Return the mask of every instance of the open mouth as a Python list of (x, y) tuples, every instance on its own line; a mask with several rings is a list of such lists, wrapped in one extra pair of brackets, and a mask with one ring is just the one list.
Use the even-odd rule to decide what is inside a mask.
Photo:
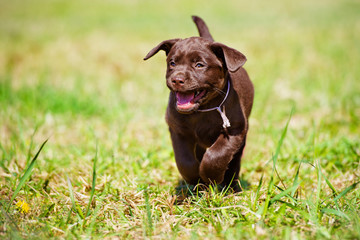
[(194, 90), (196, 91), (186, 92), (176, 92), (177, 105), (177, 109), (184, 112), (191, 111), (196, 106), (200, 99), (201, 99), (206, 95), (207, 91), (205, 90)]

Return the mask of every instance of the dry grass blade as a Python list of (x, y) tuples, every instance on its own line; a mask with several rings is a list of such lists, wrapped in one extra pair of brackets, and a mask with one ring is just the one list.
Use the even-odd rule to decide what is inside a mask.
[(215, 210), (230, 209), (240, 208), (252, 214), (259, 219), (261, 219), (261, 215), (260, 215), (257, 213), (253, 211), (248, 208), (241, 205), (235, 205), (231, 206), (218, 207), (210, 208), (205, 208), (203, 209), (209, 210), (213, 210), (213, 211)]

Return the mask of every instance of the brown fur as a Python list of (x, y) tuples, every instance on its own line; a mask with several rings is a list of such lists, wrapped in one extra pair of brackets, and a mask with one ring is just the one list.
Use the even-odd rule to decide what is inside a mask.
[[(248, 119), (252, 108), (254, 93), (253, 86), (246, 71), (242, 66), (247, 60), (242, 53), (223, 44), (214, 42), (204, 21), (198, 17), (192, 17), (198, 28), (200, 37), (193, 37), (185, 39), (174, 39), (163, 41), (148, 53), (144, 60), (150, 58), (160, 50), (165, 50), (167, 57), (167, 65), (166, 80), (167, 86), (171, 90), (166, 115), (166, 120), (168, 124), (178, 170), (187, 183), (194, 184), (201, 182), (208, 184), (212, 183), (228, 185), (237, 180), (239, 176), (241, 157), (245, 145), (248, 128)], [(221, 108), (231, 123), (231, 127), (224, 129), (222, 125), (223, 121), (220, 115), (216, 110), (207, 112), (199, 112), (198, 110), (207, 109), (219, 106), (225, 97), (228, 82), (230, 82), (229, 94)], [(193, 96), (193, 100), (185, 107), (177, 102), (184, 98), (178, 93)], [(206, 93), (203, 97), (195, 100), (197, 92)]]

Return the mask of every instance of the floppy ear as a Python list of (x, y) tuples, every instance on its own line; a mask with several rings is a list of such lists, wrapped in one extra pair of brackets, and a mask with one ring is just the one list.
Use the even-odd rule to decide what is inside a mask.
[(169, 39), (171, 40), (166, 40), (162, 42), (159, 44), (148, 53), (144, 59), (145, 60), (149, 59), (151, 57), (156, 54), (159, 50), (164, 50), (166, 53), (167, 56), (169, 52), (172, 47), (176, 42), (180, 40), (181, 39)]
[(224, 63), (225, 63), (227, 68), (230, 72), (234, 72), (244, 65), (247, 59), (246, 58), (242, 53), (238, 51), (223, 44), (215, 42), (217, 43), (211, 43), (210, 47), (217, 57), (223, 59)]

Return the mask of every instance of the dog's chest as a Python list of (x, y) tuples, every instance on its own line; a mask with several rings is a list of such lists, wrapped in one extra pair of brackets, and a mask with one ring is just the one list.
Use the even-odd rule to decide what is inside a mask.
[(221, 132), (219, 129), (215, 128), (207, 129), (203, 128), (199, 128), (195, 130), (194, 133), (196, 140), (197, 144), (204, 148), (208, 148), (209, 147), (214, 143), (221, 133)]
[(214, 143), (221, 133), (222, 129), (221, 122), (221, 118), (215, 114), (207, 113), (199, 113), (200, 117), (198, 115), (196, 121), (192, 122), (190, 120), (189, 125), (189, 129), (188, 129), (196, 140), (197, 144), (205, 148), (209, 147)]
[(208, 112), (204, 113), (196, 113), (187, 115), (178, 113), (174, 108), (168, 108), (167, 113), (166, 120), (169, 126), (172, 131), (179, 134), (192, 141), (194, 141), (203, 148), (207, 148), (211, 146), (216, 140), (223, 131), (222, 124), (222, 120), (219, 114), (215, 111)]

